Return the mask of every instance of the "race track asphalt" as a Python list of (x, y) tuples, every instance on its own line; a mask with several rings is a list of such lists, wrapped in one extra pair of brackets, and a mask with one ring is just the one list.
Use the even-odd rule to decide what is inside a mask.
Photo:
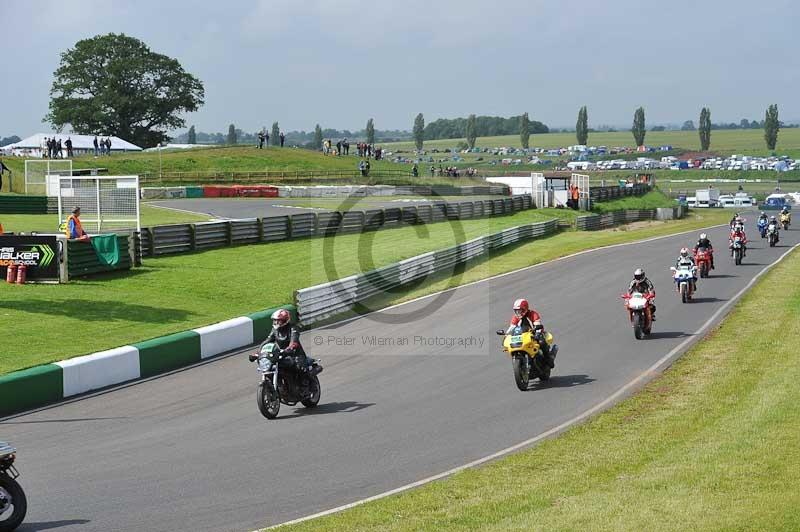
[[(673, 289), (669, 269), (682, 245), (691, 245), (696, 233), (590, 252), (465, 287), (340, 324), (304, 333), (303, 344), (324, 363), (322, 402), (316, 410), (283, 406), (278, 420), (266, 421), (257, 411), (255, 397), (258, 375), (243, 351), (189, 369), (89, 396), (0, 422), (0, 436), (19, 447), (18, 464), (29, 501), (28, 523), (19, 530), (97, 531), (138, 530), (246, 531), (304, 516), (389, 490), (462, 465), (523, 441), (565, 422), (609, 397), (690, 336), (749, 281), (800, 239), (800, 231), (790, 231), (776, 249), (756, 238), (743, 265), (736, 268), (725, 251), (718, 251), (713, 278), (701, 281), (695, 302), (682, 305)], [(506, 325), (514, 298), (528, 296), (561, 347), (552, 380), (521, 393), (514, 385), (510, 361), (502, 354), (494, 330)], [(620, 299), (635, 267), (644, 266), (657, 288), (658, 321), (649, 340), (635, 341)], [(714, 244), (725, 250), (726, 228), (708, 230)]]

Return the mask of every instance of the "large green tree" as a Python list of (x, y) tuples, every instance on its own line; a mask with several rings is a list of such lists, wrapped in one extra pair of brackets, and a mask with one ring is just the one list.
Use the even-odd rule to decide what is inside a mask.
[(319, 124), (316, 124), (313, 141), (313, 147), (318, 150), (322, 148), (323, 140), (322, 130)]
[(470, 150), (474, 148), (477, 136), (476, 127), (476, 116), (472, 113), (468, 118), (466, 123), (465, 132), (465, 136), (467, 144)]
[(640, 107), (635, 111), (633, 125), (631, 130), (637, 146), (643, 146), (646, 133), (645, 114), (643, 107)]
[(700, 140), (701, 148), (702, 151), (708, 151), (710, 147), (711, 127), (710, 109), (703, 107), (700, 114), (698, 131)]
[(374, 145), (375, 141), (375, 134), (374, 121), (371, 117), (367, 122), (365, 130), (366, 134), (366, 140), (367, 144)]
[(76, 134), (112, 134), (143, 147), (150, 147), (169, 139), (166, 131), (185, 127), (184, 113), (196, 111), (204, 102), (204, 87), (198, 79), (185, 71), (177, 60), (151, 51), (147, 45), (138, 39), (121, 34), (112, 33), (78, 41), (74, 47), (62, 53), (50, 92), (49, 112), (45, 117), (58, 131), (68, 124)]
[(588, 141), (588, 112), (586, 106), (582, 106), (579, 111), (576, 123), (576, 139), (579, 145), (586, 145)]
[(274, 146), (280, 146), (280, 137), (279, 139), (280, 131), (279, 124), (276, 120), (272, 125), (270, 136), (270, 144)]
[(237, 136), (236, 129), (234, 124), (230, 124), (228, 130), (226, 141), (227, 145), (233, 145), (237, 144)]
[(520, 140), (522, 148), (527, 149), (529, 148), (530, 134), (530, 122), (529, 117), (527, 112), (522, 115), (520, 122)]
[(415, 118), (413, 129), (412, 131), (415, 144), (417, 150), (422, 150), (423, 147), (425, 123), (423, 114), (419, 113)]
[(197, 142), (196, 132), (195, 127), (196, 126), (192, 125), (189, 130), (187, 136), (187, 143), (190, 144), (196, 144)]
[(764, 124), (764, 136), (768, 150), (774, 150), (776, 146), (778, 134), (780, 127), (777, 104), (772, 104), (766, 109)]

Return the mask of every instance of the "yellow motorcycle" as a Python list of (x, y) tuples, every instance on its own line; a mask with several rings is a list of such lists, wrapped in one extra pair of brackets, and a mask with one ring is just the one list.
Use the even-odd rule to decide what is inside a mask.
[(785, 212), (780, 214), (780, 216), (779, 220), (783, 228), (783, 230), (788, 231), (791, 220), (791, 214), (787, 212)]
[(540, 327), (531, 331), (522, 332), (518, 326), (509, 335), (503, 330), (496, 330), (497, 335), (505, 336), (503, 343), (503, 351), (507, 352), (511, 358), (515, 382), (519, 390), (527, 391), (530, 379), (537, 378), (543, 382), (550, 379), (551, 369), (545, 360), (541, 348), (541, 342), (547, 342), (551, 356), (555, 358), (558, 348), (551, 333), (545, 331)]

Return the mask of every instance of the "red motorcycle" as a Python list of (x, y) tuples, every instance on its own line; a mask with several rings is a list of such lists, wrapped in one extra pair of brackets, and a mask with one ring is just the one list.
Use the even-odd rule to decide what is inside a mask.
[(712, 251), (706, 248), (698, 248), (695, 252), (694, 259), (695, 257), (695, 263), (701, 278), (708, 278), (711, 266)]
[(651, 333), (652, 323), (651, 300), (655, 299), (655, 293), (643, 294), (639, 292), (634, 292), (630, 294), (623, 294), (622, 297), (632, 325), (635, 338), (639, 340)]

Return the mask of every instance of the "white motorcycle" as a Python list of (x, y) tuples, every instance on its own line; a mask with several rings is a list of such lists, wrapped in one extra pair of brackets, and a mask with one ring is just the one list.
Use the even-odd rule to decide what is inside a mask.
[(673, 279), (676, 284), (677, 290), (681, 297), (682, 302), (685, 303), (691, 301), (694, 290), (696, 274), (696, 267), (692, 265), (680, 265), (680, 267), (671, 267), (670, 269), (673, 273)]

